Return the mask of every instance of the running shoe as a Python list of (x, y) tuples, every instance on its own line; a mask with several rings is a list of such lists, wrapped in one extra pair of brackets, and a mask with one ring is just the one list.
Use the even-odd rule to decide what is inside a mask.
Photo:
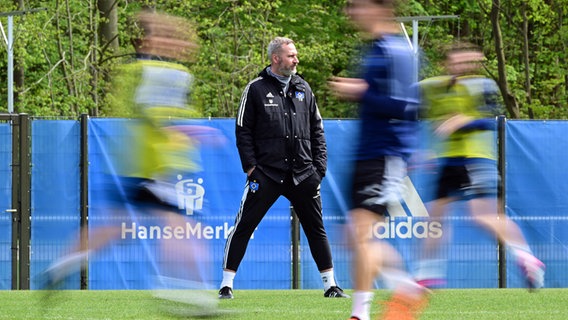
[(227, 286), (225, 286), (219, 290), (219, 296), (218, 294), (219, 299), (233, 299), (233, 292), (231, 288)]
[(545, 264), (530, 253), (526, 252), (522, 252), (517, 255), (517, 263), (521, 269), (525, 278), (527, 287), (531, 291), (536, 290), (542, 288), (544, 284)]
[(340, 287), (336, 286), (332, 286), (324, 293), (324, 297), (331, 298), (350, 298), (350, 296), (344, 293), (342, 289)]

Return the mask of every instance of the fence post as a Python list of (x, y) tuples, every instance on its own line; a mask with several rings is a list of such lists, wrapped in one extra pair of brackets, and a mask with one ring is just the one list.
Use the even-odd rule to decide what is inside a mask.
[[(80, 235), (80, 240), (83, 248), (88, 248), (88, 205), (89, 207), (88, 198), (88, 169), (89, 165), (88, 152), (88, 122), (89, 118), (88, 114), (82, 114), (80, 118), (80, 194), (80, 228), (82, 231)], [(88, 289), (88, 268), (81, 268), (80, 281), (80, 290)], [(87, 256), (81, 265), (88, 265)], [(83, 232), (84, 229), (87, 232)]]
[(292, 246), (291, 244), (292, 252), (292, 289), (300, 289), (300, 277), (299, 273), (300, 257), (299, 249), (300, 235), (300, 227), (299, 220), (292, 205), (290, 206), (291, 220), (291, 230)]
[(20, 192), (21, 211), (20, 220), (20, 252), (19, 256), (20, 260), (19, 276), (20, 280), (20, 289), (26, 290), (30, 290), (30, 250), (31, 228), (31, 159), (30, 151), (31, 147), (30, 122), (28, 114), (20, 114), (20, 161), (21, 159), (20, 176), (21, 185)]
[(30, 249), (31, 227), (31, 158), (30, 154), (31, 146), (30, 127), (29, 115), (22, 113), (11, 118), (12, 122), (12, 265), (12, 281), (11, 286), (13, 290), (30, 290)]
[(11, 241), (11, 289), (16, 291), (19, 287), (18, 275), (19, 273), (19, 258), (18, 256), (19, 252), (18, 248), (19, 244), (18, 242), (19, 236), (19, 215), (20, 207), (19, 203), (20, 177), (19, 139), (19, 119), (18, 115), (10, 115), (10, 120), (12, 135), (12, 151), (11, 164), (12, 180), (11, 203), (11, 207), (10, 211), (12, 216)]
[[(505, 140), (505, 135), (506, 117), (502, 115), (497, 118), (497, 124), (498, 132), (497, 136), (498, 150), (498, 169), (500, 178), (498, 186), (498, 213), (500, 218), (504, 218), (506, 214), (505, 209), (505, 192), (506, 186), (505, 175), (506, 169)], [(502, 241), (498, 240), (498, 274), (499, 288), (507, 288), (507, 271), (506, 250), (506, 246)]]

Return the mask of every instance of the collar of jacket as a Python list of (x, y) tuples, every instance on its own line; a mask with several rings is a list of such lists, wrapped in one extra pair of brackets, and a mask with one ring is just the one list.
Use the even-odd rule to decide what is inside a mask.
[[(291, 76), (290, 85), (288, 90), (289, 92), (291, 88), (294, 88), (294, 90), (305, 92), (306, 90), (305, 86), (303, 82), (305, 81), (301, 75), (300, 74), (296, 74)], [(280, 82), (266, 71), (267, 65), (259, 74), (259, 76), (274, 82), (280, 85)]]

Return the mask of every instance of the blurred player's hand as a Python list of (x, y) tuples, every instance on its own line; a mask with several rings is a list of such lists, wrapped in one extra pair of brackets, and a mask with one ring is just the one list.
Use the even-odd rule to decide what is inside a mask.
[(183, 133), (191, 138), (196, 140), (203, 144), (210, 146), (214, 146), (219, 147), (224, 146), (228, 142), (225, 136), (221, 131), (215, 128), (210, 127), (206, 126), (189, 124), (190, 125), (176, 125), (163, 128), (165, 129), (172, 130)]
[(367, 82), (363, 79), (355, 78), (333, 77), (328, 81), (328, 85), (334, 95), (340, 99), (350, 101), (359, 101), (363, 95), (367, 90), (369, 86)]
[(472, 117), (461, 114), (457, 114), (444, 121), (439, 125), (437, 127), (434, 132), (438, 137), (442, 138), (446, 138), (473, 120)]

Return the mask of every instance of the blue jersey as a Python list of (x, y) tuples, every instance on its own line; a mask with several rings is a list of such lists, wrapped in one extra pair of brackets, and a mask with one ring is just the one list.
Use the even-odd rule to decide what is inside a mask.
[(362, 76), (370, 86), (360, 101), (359, 112), (360, 124), (359, 143), (355, 150), (355, 160), (361, 160), (371, 159), (385, 156), (396, 156), (407, 159), (412, 152), (416, 141), (417, 123), (418, 90), (415, 84), (417, 79), (417, 59), (408, 41), (403, 36), (393, 35), (386, 35), (374, 41), (367, 54), (363, 57), (362, 66)]

